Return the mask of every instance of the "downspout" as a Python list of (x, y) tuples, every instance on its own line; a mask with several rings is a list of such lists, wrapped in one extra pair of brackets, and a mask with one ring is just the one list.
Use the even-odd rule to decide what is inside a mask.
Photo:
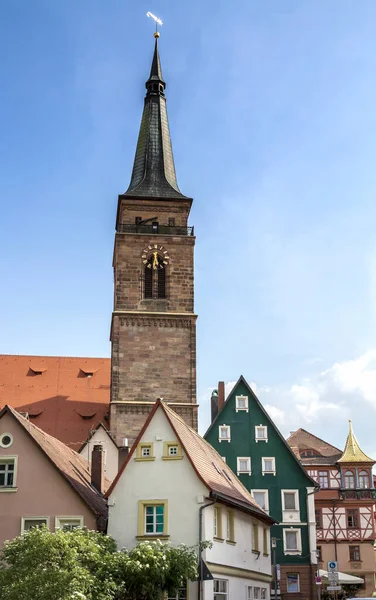
[(335, 561), (338, 561), (337, 554), (337, 534), (336, 530), (335, 513), (335, 507), (336, 499), (332, 499), (333, 506), (332, 511), (333, 519), (334, 537), (334, 541), (335, 557)]
[(198, 553), (199, 559), (199, 566), (198, 587), (198, 591), (197, 600), (201, 600), (202, 596), (202, 587), (203, 573), (202, 552), (201, 545), (202, 541), (203, 519), (203, 513), (204, 509), (216, 503), (214, 499), (213, 501), (201, 506), (199, 510), (199, 549)]
[[(314, 596), (313, 585), (313, 569), (312, 558), (311, 541), (310, 536), (311, 538), (311, 534), (310, 523), (309, 526), (309, 536), (310, 554), (309, 552), (310, 560), (310, 564), (309, 562), (310, 570), (310, 599), (313, 600)], [(308, 496), (310, 496), (318, 492), (320, 489), (319, 487), (315, 487), (311, 492), (307, 492), (307, 508), (308, 524), (309, 522), (309, 501)], [(315, 548), (317, 548), (317, 539), (314, 540), (315, 544)]]

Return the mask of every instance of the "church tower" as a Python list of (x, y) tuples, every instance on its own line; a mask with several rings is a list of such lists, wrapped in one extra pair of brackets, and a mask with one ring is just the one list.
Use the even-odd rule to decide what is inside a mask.
[(159, 34), (155, 32), (155, 46), (150, 75), (146, 83), (146, 95), (131, 179), (128, 190), (119, 196), (117, 215), (113, 266), (114, 270), (114, 306), (111, 329), (111, 385), (110, 424), (111, 430), (119, 446), (125, 436), (132, 445), (157, 398), (162, 398), (189, 424), (197, 430), (196, 378), (196, 316), (194, 312), (194, 229), (187, 225), (192, 199), (182, 194), (177, 183), (166, 106), (165, 90), (166, 84), (163, 79), (158, 47)]

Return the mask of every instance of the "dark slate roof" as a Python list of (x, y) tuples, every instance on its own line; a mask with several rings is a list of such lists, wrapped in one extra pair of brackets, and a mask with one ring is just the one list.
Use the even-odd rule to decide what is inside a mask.
[(335, 455), (323, 457), (324, 456), (319, 456), (307, 458), (301, 458), (300, 460), (303, 465), (307, 467), (310, 466), (328, 466), (335, 465), (341, 456), (341, 453)]
[(158, 48), (158, 38), (156, 38), (150, 76), (146, 84), (147, 92), (144, 103), (144, 107), (130, 184), (124, 196), (163, 199), (167, 198), (176, 199), (188, 199), (180, 192), (177, 182), (170, 135), (164, 90), (166, 85), (163, 79)]

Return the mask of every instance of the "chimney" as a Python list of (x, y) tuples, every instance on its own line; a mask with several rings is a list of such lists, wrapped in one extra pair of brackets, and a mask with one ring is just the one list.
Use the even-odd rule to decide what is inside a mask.
[(118, 470), (119, 472), (124, 463), (129, 453), (128, 438), (123, 438), (123, 444), (122, 446), (118, 448)]
[(213, 390), (211, 397), (211, 420), (212, 424), (213, 422), (216, 417), (218, 413), (218, 390)]
[(100, 445), (94, 445), (92, 453), (91, 468), (91, 483), (102, 495), (104, 492), (104, 456), (103, 447)]
[(225, 385), (223, 381), (220, 381), (218, 384), (218, 413), (220, 413), (224, 405), (225, 401)]

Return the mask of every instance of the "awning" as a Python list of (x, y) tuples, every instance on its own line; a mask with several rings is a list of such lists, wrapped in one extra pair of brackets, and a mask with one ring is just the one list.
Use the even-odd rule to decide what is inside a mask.
[[(338, 572), (338, 584), (361, 584), (365, 582), (362, 578), (345, 573), (341, 572)], [(323, 578), (325, 584), (328, 580), (328, 572), (325, 570), (320, 569), (319, 572), (319, 576)]]

